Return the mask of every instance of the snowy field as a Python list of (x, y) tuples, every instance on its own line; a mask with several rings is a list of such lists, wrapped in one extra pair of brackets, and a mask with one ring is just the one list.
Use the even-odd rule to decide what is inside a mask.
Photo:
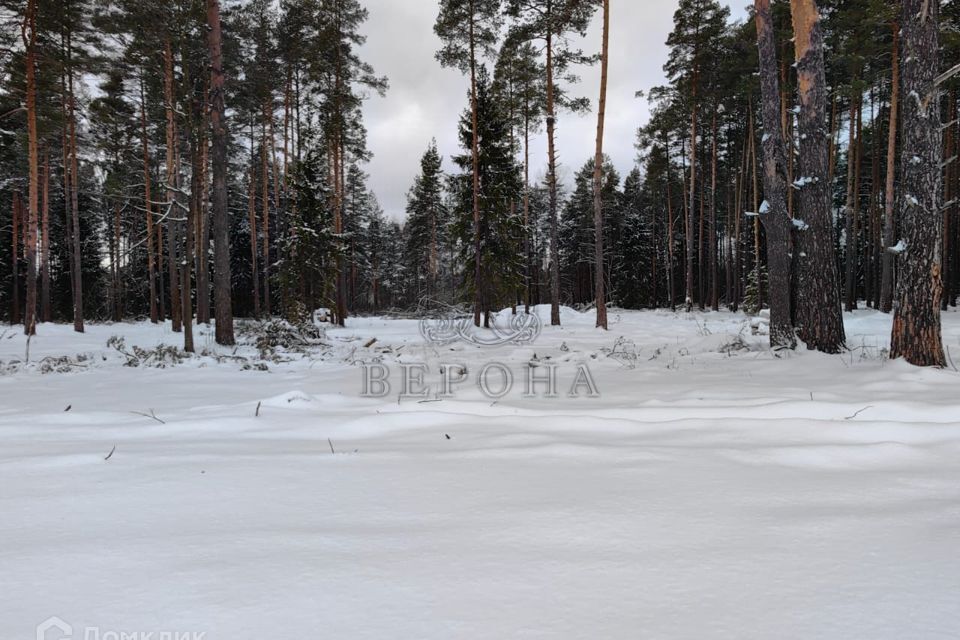
[[(425, 345), (415, 321), (359, 317), (303, 353), (274, 352), (262, 361), (253, 346), (218, 351), (205, 327), (196, 341), (208, 354), (171, 366), (126, 366), (135, 346), (178, 345), (180, 336), (148, 324), (93, 325), (80, 337), (65, 326), (42, 326), (24, 365), (25, 340), (15, 329), (0, 336), (0, 640), (32, 640), (37, 624), (54, 615), (70, 625), (73, 638), (116, 640), (120, 634), (203, 634), (206, 640), (503, 639), (792, 638), (889, 639), (960, 638), (960, 373), (921, 369), (884, 359), (891, 319), (869, 310), (846, 316), (850, 353), (834, 357), (805, 352), (771, 354), (743, 316), (727, 313), (612, 312), (609, 333), (593, 329), (593, 315), (564, 310), (564, 328), (546, 328), (534, 345), (491, 348)], [(508, 363), (516, 374), (513, 391), (497, 401), (483, 395), (473, 379), (457, 386), (453, 398), (437, 398), (440, 364), (464, 364), (472, 375), (488, 362)], [(560, 397), (524, 398), (526, 370), (556, 362)], [(427, 363), (430, 398), (398, 398), (400, 364)], [(388, 398), (363, 397), (363, 362), (386, 364), (393, 389)], [(581, 364), (588, 366), (600, 398), (567, 395)], [(945, 316), (945, 342), (960, 365), (960, 314)]]

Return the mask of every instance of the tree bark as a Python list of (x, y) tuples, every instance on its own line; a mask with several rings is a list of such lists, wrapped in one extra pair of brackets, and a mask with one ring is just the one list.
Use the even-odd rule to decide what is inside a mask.
[(73, 80), (72, 57), (72, 39), (69, 30), (66, 34), (66, 41), (68, 100), (69, 153), (71, 177), (70, 182), (71, 218), (70, 222), (71, 230), (72, 288), (74, 323), (74, 331), (84, 333), (83, 304), (82, 269), (82, 250), (80, 237), (79, 214), (79, 181), (78, 158), (76, 128), (76, 103)]
[(148, 140), (143, 68), (141, 74), (139, 83), (140, 93), (140, 122), (143, 165), (145, 218), (146, 222), (147, 247), (148, 286), (150, 301), (150, 318), (152, 323), (157, 324), (159, 321), (157, 301), (156, 271), (155, 258), (153, 210), (151, 188), (150, 160)]
[(475, 27), (475, 11), (474, 0), (469, 1), (469, 39), (470, 61), (471, 103), (471, 115), (472, 137), (471, 150), (473, 190), (472, 197), (474, 237), (474, 325), (479, 327), (481, 322), (481, 306), (486, 302), (482, 293), (482, 276), (480, 216), (479, 195), (480, 190), (479, 161), (478, 106), (476, 74)]
[[(717, 242), (717, 232), (716, 227), (717, 215), (716, 196), (717, 192), (718, 142), (717, 110), (715, 107), (712, 120), (711, 180), (710, 197), (709, 242), (708, 254), (710, 277), (710, 292), (711, 308), (714, 312), (719, 311), (719, 296)], [(654, 251), (654, 261), (656, 256)]]
[(261, 314), (260, 299), (260, 273), (258, 261), (259, 251), (259, 243), (257, 229), (256, 202), (256, 170), (254, 160), (255, 156), (254, 147), (254, 128), (252, 120), (250, 126), (250, 162), (248, 196), (248, 220), (251, 254), (251, 272), (254, 318), (260, 318)]
[(939, 114), (939, 88), (935, 83), (939, 50), (939, 3), (926, 0), (904, 0), (902, 22), (903, 65), (903, 90), (906, 97), (903, 107), (903, 146), (901, 166), (901, 195), (899, 209), (904, 249), (900, 254), (900, 272), (897, 286), (891, 346), (891, 358), (903, 358), (914, 365), (943, 367), (946, 362), (941, 338), (942, 256), (942, 226), (940, 209), (942, 137)]
[(269, 113), (267, 104), (264, 104), (263, 111), (264, 120), (261, 129), (261, 197), (262, 213), (261, 220), (262, 240), (263, 312), (265, 317), (270, 320), (272, 313), (270, 290), (270, 235), (269, 231), (270, 217), (269, 171), (268, 166), (268, 142), (266, 134), (267, 130), (266, 121)]
[(882, 272), (880, 310), (885, 313), (891, 313), (893, 306), (894, 264), (894, 254), (888, 249), (896, 244), (895, 195), (895, 177), (900, 87), (899, 41), (900, 27), (898, 22), (893, 22), (892, 27), (893, 40), (891, 90), (887, 148), (884, 205)]
[(689, 189), (685, 220), (686, 259), (685, 274), (685, 308), (687, 312), (692, 312), (693, 302), (695, 239), (694, 223), (695, 209), (695, 190), (697, 175), (697, 144), (698, 114), (697, 101), (699, 69), (695, 67), (693, 71), (691, 108), (692, 112), (691, 120), (690, 171)]
[(39, 205), (39, 157), (37, 123), (37, 92), (36, 69), (37, 63), (36, 40), (36, 22), (37, 0), (28, 0), (24, 21), (21, 27), (21, 32), (25, 50), (26, 106), (27, 115), (29, 184), (28, 189), (28, 206), (25, 231), (26, 287), (24, 326), (25, 334), (32, 337), (36, 332), (37, 310), (37, 252)]
[(179, 234), (176, 220), (179, 215), (177, 208), (176, 136), (173, 66), (173, 54), (170, 38), (166, 37), (164, 48), (164, 96), (166, 119), (166, 170), (165, 177), (167, 216), (168, 280), (172, 330), (178, 333), (182, 331), (182, 303), (178, 270), (179, 259), (178, 250)]
[(610, 6), (609, 0), (603, 0), (603, 27), (601, 61), (601, 84), (599, 100), (595, 160), (593, 180), (594, 194), (595, 262), (595, 301), (597, 309), (596, 326), (607, 331), (608, 327), (605, 290), (603, 220), (603, 200), (602, 196), (603, 184), (603, 149), (608, 77), (608, 62)]
[(20, 284), (20, 220), (22, 216), (22, 208), (21, 195), (19, 191), (14, 191), (12, 195), (11, 251), (12, 291), (10, 313), (10, 324), (15, 325), (21, 323)]
[(210, 325), (209, 252), (210, 240), (210, 226), (208, 217), (209, 175), (208, 169), (209, 163), (209, 115), (210, 111), (209, 98), (209, 78), (206, 82), (198, 140), (200, 146), (199, 161), (199, 190), (197, 197), (195, 254), (196, 272), (197, 322)]
[(799, 266), (799, 280), (803, 285), (798, 297), (797, 319), (800, 326), (800, 336), (809, 348), (828, 353), (838, 353), (844, 349), (845, 335), (840, 302), (829, 178), (829, 133), (826, 126), (826, 82), (823, 53), (823, 40), (819, 13), (815, 0), (791, 0), (800, 107), (798, 126), (800, 141), (799, 172), (805, 183), (799, 193), (798, 211), (807, 228), (798, 234)]
[(560, 286), (558, 196), (557, 189), (555, 131), (556, 118), (555, 111), (555, 92), (554, 79), (552, 1), (547, 0), (546, 10), (547, 14), (546, 53), (546, 119), (548, 143), (548, 170), (547, 175), (549, 195), (550, 235), (549, 243), (550, 253), (551, 326), (560, 326)]
[(224, 99), (224, 78), (221, 45), (221, 33), (219, 0), (207, 0), (208, 45), (211, 64), (211, 106), (213, 185), (212, 223), (215, 247), (214, 267), (215, 325), (216, 342), (221, 345), (230, 346), (235, 344), (231, 295), (230, 255), (227, 202), (228, 198), (227, 187), (227, 129)]
[(41, 322), (50, 322), (52, 318), (50, 278), (50, 221), (49, 217), (50, 197), (49, 191), (50, 181), (50, 173), (49, 150), (45, 148), (44, 156), (42, 213), (41, 226), (41, 254), (40, 258), (41, 300), (40, 304), (41, 308), (40, 317)]
[(667, 219), (666, 231), (667, 237), (667, 254), (668, 264), (667, 269), (669, 296), (669, 305), (672, 310), (676, 310), (675, 262), (674, 253), (674, 228), (675, 220), (673, 212), (673, 207), (670, 164), (670, 151), (669, 142), (665, 140), (666, 170), (666, 181)]
[(847, 189), (845, 209), (845, 231), (846, 239), (845, 262), (845, 304), (847, 313), (857, 309), (856, 281), (858, 266), (858, 206), (859, 196), (857, 187), (858, 183), (860, 128), (859, 124), (861, 111), (859, 98), (851, 96), (847, 161)]

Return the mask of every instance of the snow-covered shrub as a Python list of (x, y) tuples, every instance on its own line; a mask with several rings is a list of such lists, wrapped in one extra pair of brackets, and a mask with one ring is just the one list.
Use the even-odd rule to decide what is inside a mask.
[(326, 346), (325, 340), (326, 335), (323, 329), (310, 322), (301, 322), (296, 324), (283, 320), (277, 319), (247, 326), (240, 330), (246, 341), (254, 345), (263, 359), (274, 359), (278, 349), (286, 351), (303, 353), (319, 346)]
[(134, 367), (148, 367), (163, 368), (180, 364), (190, 358), (189, 354), (174, 346), (161, 344), (153, 348), (148, 349), (134, 345), (130, 349), (126, 349), (125, 338), (114, 335), (108, 339), (107, 346), (117, 351), (126, 358), (125, 366)]

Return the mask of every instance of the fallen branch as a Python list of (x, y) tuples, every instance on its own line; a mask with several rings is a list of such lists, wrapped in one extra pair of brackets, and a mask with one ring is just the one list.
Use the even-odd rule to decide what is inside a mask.
[(852, 415), (844, 418), (846, 420), (851, 420), (855, 418), (862, 413), (867, 410), (873, 408), (872, 404), (863, 408), (857, 411)]
[(110, 460), (114, 453), (115, 453), (117, 447), (115, 444), (109, 453), (104, 459), (106, 461)]
[(146, 413), (133, 411), (131, 413), (145, 417), (150, 418), (162, 424), (166, 424), (165, 422), (156, 416), (153, 409), (151, 409), (149, 414)]

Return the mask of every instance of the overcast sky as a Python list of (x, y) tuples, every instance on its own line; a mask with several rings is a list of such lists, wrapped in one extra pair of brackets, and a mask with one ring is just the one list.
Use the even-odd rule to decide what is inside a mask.
[[(419, 168), (420, 157), (435, 136), (446, 170), (452, 170), (450, 156), (459, 152), (456, 137), (457, 119), (467, 103), (468, 80), (456, 70), (442, 68), (433, 56), (441, 44), (432, 31), (438, 4), (436, 0), (365, 0), (371, 16), (363, 31), (369, 38), (362, 51), (363, 58), (374, 66), (378, 74), (388, 76), (391, 87), (384, 99), (374, 95), (365, 104), (365, 119), (369, 132), (368, 146), (375, 156), (366, 169), (371, 177), (370, 183), (389, 217), (403, 219), (407, 192)], [(632, 168), (635, 155), (634, 144), (637, 127), (648, 119), (647, 103), (634, 97), (637, 90), (647, 90), (664, 82), (663, 66), (669, 53), (664, 43), (672, 27), (672, 19), (678, 0), (611, 0), (610, 64), (605, 148), (623, 177)], [(596, 126), (595, 113), (582, 116), (559, 114), (557, 133), (561, 180), (569, 182), (571, 176), (594, 152)], [(583, 82), (571, 93), (590, 97), (594, 110), (599, 91), (599, 65), (579, 71)], [(539, 180), (546, 173), (546, 143), (544, 134), (531, 144), (531, 180)], [(600, 21), (597, 17), (583, 46), (586, 52), (599, 51)], [(735, 18), (744, 18), (747, 0), (726, 1)]]

